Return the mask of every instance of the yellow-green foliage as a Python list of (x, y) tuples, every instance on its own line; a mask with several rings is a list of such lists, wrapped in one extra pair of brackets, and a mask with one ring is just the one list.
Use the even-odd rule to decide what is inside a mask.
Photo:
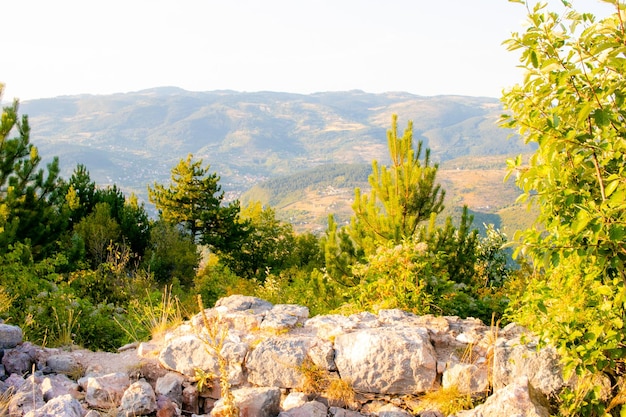
[(14, 298), (9, 294), (3, 286), (0, 286), (0, 313), (2, 313), (9, 310), (9, 309)]
[(443, 388), (426, 393), (424, 396), (420, 397), (415, 410), (412, 412), (419, 413), (429, 410), (438, 410), (446, 416), (457, 413), (458, 411), (470, 409), (474, 407), (474, 403), (470, 394), (462, 393), (455, 385), (444, 389)]

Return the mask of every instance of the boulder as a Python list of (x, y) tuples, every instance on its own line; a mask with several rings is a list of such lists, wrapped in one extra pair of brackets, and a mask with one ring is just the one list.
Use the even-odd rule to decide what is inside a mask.
[(310, 401), (298, 407), (293, 408), (286, 411), (281, 412), (277, 417), (327, 417), (328, 413), (328, 407), (324, 404), (318, 401)]
[[(270, 417), (275, 417), (279, 412), (280, 400), (281, 394), (278, 388), (261, 387), (263, 388), (244, 388), (236, 389), (232, 391), (234, 402), (239, 409), (241, 416)], [(210, 415), (213, 417), (223, 416), (223, 400), (220, 400), (215, 403), (215, 406)]]
[(256, 348), (249, 352), (246, 362), (246, 367), (248, 371), (248, 381), (255, 385), (262, 386), (288, 388), (299, 388), (304, 378), (303, 373), (303, 365), (310, 349), (316, 338), (308, 336), (285, 335), (272, 337), (261, 342)]
[(20, 327), (6, 324), (0, 322), (0, 349), (10, 349), (14, 348), (23, 341), (23, 333)]
[(550, 346), (539, 349), (535, 343), (525, 344), (519, 337), (508, 341), (499, 343), (494, 350), (493, 383), (494, 391), (502, 388), (521, 377), (527, 377), (531, 385), (548, 397), (555, 395), (563, 388), (564, 384), (561, 362), (556, 350)]
[(36, 363), (37, 354), (35, 346), (29, 343), (24, 343), (14, 348), (6, 350), (2, 358), (2, 363), (4, 366), (6, 373), (11, 374), (19, 374), (23, 375), (32, 371)]
[(165, 396), (178, 405), (182, 405), (182, 393), (183, 389), (182, 385), (185, 380), (184, 376), (178, 373), (170, 372), (165, 375), (157, 379), (155, 387), (155, 394)]
[[(193, 379), (198, 369), (208, 373), (219, 374), (219, 365), (216, 356), (205, 342), (196, 335), (188, 334), (182, 336), (171, 338), (165, 342), (160, 353), (158, 358), (161, 365), (167, 369), (175, 371)], [(240, 341), (236, 335), (231, 335), (225, 341), (222, 348), (222, 354), (227, 359), (229, 366), (229, 380), (232, 385), (240, 385), (243, 381), (243, 375), (242, 364), (248, 349), (248, 345)]]
[(49, 356), (46, 360), (46, 364), (47, 372), (51, 373), (71, 375), (77, 373), (80, 369), (80, 365), (74, 356), (67, 354), (56, 354)]
[(363, 417), (363, 414), (360, 413), (356, 411), (351, 410), (347, 410), (343, 408), (335, 407), (329, 407), (329, 416), (332, 417)]
[(38, 377), (31, 376), (23, 382), (19, 388), (10, 398), (8, 406), (9, 415), (12, 417), (20, 417), (31, 411), (37, 410), (45, 404), (40, 386), (41, 381)]
[(125, 391), (130, 385), (130, 380), (128, 375), (123, 373), (113, 373), (102, 376), (87, 378), (85, 399), (88, 405), (94, 408), (105, 409), (114, 408), (118, 406)]
[(44, 400), (49, 401), (54, 398), (61, 396), (69, 395), (74, 398), (78, 398), (79, 387), (77, 383), (64, 374), (52, 374), (43, 378), (41, 385)]
[(281, 407), (284, 410), (289, 410), (303, 405), (308, 402), (308, 395), (302, 392), (292, 391), (286, 396), (282, 402)]
[(492, 395), (482, 404), (471, 410), (461, 412), (457, 413), (457, 417), (509, 417), (513, 416), (536, 417), (549, 417), (550, 415), (548, 402), (545, 396), (540, 392), (532, 387), (527, 377), (520, 377), (507, 386), (498, 390)]
[(267, 312), (260, 326), (262, 330), (281, 331), (292, 328), (299, 324), (302, 325), (309, 316), (309, 310), (307, 307), (290, 304), (278, 304), (273, 306), (273, 308)]
[(118, 415), (118, 417), (132, 417), (150, 414), (157, 410), (157, 405), (155, 392), (149, 383), (142, 379), (130, 385), (125, 391), (121, 400)]
[(366, 329), (340, 335), (335, 339), (335, 361), (339, 374), (345, 378), (349, 378), (354, 389), (363, 392), (390, 394), (413, 394), (426, 391), (432, 388), (436, 378), (436, 355), (426, 330), (418, 328), (404, 328), (398, 329), (381, 328), (377, 329)]
[(66, 393), (66, 395), (59, 396), (52, 399), (36, 410), (32, 410), (25, 414), (24, 417), (83, 417), (83, 409), (80, 403), (70, 395)]
[(442, 386), (445, 389), (455, 387), (462, 393), (469, 394), (485, 392), (488, 390), (489, 386), (488, 372), (485, 366), (478, 366), (471, 364), (458, 363), (443, 371)]

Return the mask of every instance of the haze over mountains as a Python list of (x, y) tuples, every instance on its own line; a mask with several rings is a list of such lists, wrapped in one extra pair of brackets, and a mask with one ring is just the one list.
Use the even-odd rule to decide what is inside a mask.
[[(308, 95), (271, 92), (248, 93), (229, 91), (191, 92), (171, 87), (163, 87), (131, 93), (101, 96), (83, 95), (26, 101), (21, 104), (21, 112), (29, 116), (32, 132), (30, 141), (38, 147), (43, 158), (59, 156), (63, 175), (67, 179), (78, 162), (86, 165), (97, 184), (104, 185), (115, 183), (127, 192), (134, 192), (146, 201), (146, 186), (155, 182), (168, 182), (171, 168), (189, 153), (209, 164), (222, 177), (221, 184), (230, 196), (239, 197), (253, 187), (264, 203), (280, 200), (267, 186), (266, 180), (279, 181), (290, 176), (307, 170), (332, 172), (345, 179), (337, 186), (327, 179), (312, 189), (341, 196), (343, 188), (350, 190), (360, 181), (346, 181), (341, 169), (354, 170), (351, 164), (370, 165), (372, 160), (388, 161), (386, 132), (390, 127), (392, 113), (399, 114), (399, 130), (405, 129), (408, 119), (413, 121), (415, 142), (422, 139), (432, 152), (432, 160), (440, 163), (444, 188), (454, 188), (462, 169), (481, 170), (491, 177), (494, 171), (503, 172), (505, 156), (529, 152), (530, 148), (516, 138), (506, 139), (511, 133), (496, 126), (502, 110), (499, 101), (493, 98), (456, 96), (423, 97), (401, 92), (374, 94), (357, 91), (320, 93)], [(461, 202), (459, 194), (447, 196), (454, 205)], [(490, 204), (476, 201), (476, 209)], [(313, 221), (322, 214), (316, 213), (305, 222)], [(298, 195), (310, 200), (311, 196), (303, 192)], [(297, 207), (277, 207), (299, 211)], [(303, 185), (311, 191), (311, 183)]]

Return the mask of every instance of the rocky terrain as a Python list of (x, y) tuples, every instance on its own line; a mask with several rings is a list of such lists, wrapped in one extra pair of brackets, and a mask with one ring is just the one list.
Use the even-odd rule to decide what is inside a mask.
[[(534, 338), (514, 323), (500, 329), (470, 318), (417, 316), (398, 310), (381, 310), (378, 314), (362, 313), (350, 316), (331, 315), (310, 317), (307, 307), (292, 305), (273, 305), (256, 297), (232, 296), (217, 301), (216, 305), (169, 332), (162, 340), (126, 346), (118, 353), (42, 348), (23, 341), (22, 330), (8, 324), (0, 324), (0, 416), (22, 417), (175, 416), (225, 416), (227, 411), (222, 390), (228, 385), (240, 416), (279, 417), (320, 416), (351, 417), (370, 416), (389, 417), (445, 415), (447, 404), (428, 400), (433, 392), (451, 392), (474, 400), (475, 408), (457, 412), (456, 417), (507, 416), (550, 416), (549, 400), (564, 387), (558, 356), (549, 348), (538, 349)], [(220, 382), (220, 368), (225, 375)]]

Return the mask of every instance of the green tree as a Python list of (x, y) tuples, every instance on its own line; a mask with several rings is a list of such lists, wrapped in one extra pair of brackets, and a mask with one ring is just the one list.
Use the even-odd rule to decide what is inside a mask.
[(249, 232), (238, 247), (220, 256), (220, 260), (229, 267), (231, 271), (243, 278), (255, 278), (263, 280), (267, 271), (278, 272), (295, 264), (294, 251), (296, 247), (296, 240), (292, 225), (278, 220), (273, 209), (269, 207), (264, 207), (258, 202), (248, 204), (241, 212), (241, 218), (248, 223)]
[(90, 214), (84, 218), (75, 226), (74, 231), (84, 243), (87, 252), (91, 260), (92, 267), (96, 267), (105, 262), (108, 255), (110, 246), (114, 243), (118, 242), (121, 234), (119, 225), (116, 220), (112, 218), (110, 206), (106, 203), (98, 203)]
[[(12, 105), (3, 108), (0, 122), (0, 249), (5, 252), (9, 245), (16, 242), (30, 242), (34, 256), (43, 257), (53, 249), (56, 241), (67, 225), (67, 212), (65, 208), (62, 182), (59, 178), (58, 157), (47, 165), (47, 172), (39, 168), (41, 158), (36, 147), (30, 143), (30, 128), (27, 116), (18, 117), (18, 103), (16, 99)], [(0, 101), (2, 97), (3, 85), (0, 83)], [(18, 136), (9, 137), (14, 132)]]
[[(563, 393), (562, 414), (591, 415), (620, 415), (619, 384), (626, 368), (625, 298), (626, 222), (626, 72), (626, 30), (624, 24), (625, 5), (618, 0), (608, 0), (617, 8), (614, 14), (598, 22), (592, 14), (576, 12), (565, 0), (566, 11), (561, 14), (547, 11), (545, 4), (527, 5), (528, 26), (524, 33), (514, 33), (506, 43), (509, 49), (521, 51), (520, 61), (525, 70), (523, 81), (504, 93), (503, 101), (508, 114), (503, 119), (503, 126), (517, 129), (526, 142), (538, 144), (538, 148), (527, 164), (523, 164), (521, 157), (509, 161), (510, 173), (517, 176), (516, 183), (524, 190), (521, 198), (537, 205), (540, 211), (536, 226), (518, 235), (520, 253), (532, 260), (535, 270), (524, 295), (513, 303), (512, 317), (536, 331), (553, 343), (564, 357), (566, 378), (575, 373), (581, 383)], [(608, 381), (616, 401), (602, 397), (599, 386), (595, 381)]]
[(224, 194), (219, 183), (220, 177), (215, 173), (209, 173), (210, 166), (202, 167), (202, 160), (193, 161), (193, 157), (190, 153), (185, 160), (181, 160), (171, 171), (172, 175), (170, 186), (166, 186), (155, 183), (154, 188), (148, 187), (150, 202), (154, 204), (159, 211), (161, 218), (165, 221), (180, 225), (202, 244), (208, 245), (213, 249), (226, 252), (238, 246), (240, 241), (247, 233), (246, 223), (238, 220), (240, 208), (238, 200), (232, 202), (227, 205), (223, 205)]
[(187, 288), (191, 287), (200, 259), (200, 255), (196, 244), (190, 235), (181, 230), (179, 226), (159, 220), (154, 223), (150, 229), (150, 239), (144, 262), (149, 271), (153, 274), (156, 281), (160, 284), (171, 284), (175, 278), (184, 286)]
[(398, 137), (397, 115), (392, 115), (392, 127), (387, 133), (387, 141), (391, 162), (391, 166), (380, 166), (377, 161), (373, 161), (372, 166), (373, 171), (368, 180), (371, 187), (370, 195), (362, 194), (359, 188), (355, 189), (354, 215), (351, 222), (350, 235), (357, 245), (370, 255), (381, 244), (391, 241), (397, 244), (415, 234), (419, 224), (442, 211), (445, 194), (440, 185), (435, 183), (438, 164), (431, 165), (430, 156), (430, 149), (425, 149), (423, 161), (419, 161), (422, 156), (423, 143), (419, 141), (416, 149), (413, 142), (413, 132), (412, 121), (410, 121), (402, 136)]

